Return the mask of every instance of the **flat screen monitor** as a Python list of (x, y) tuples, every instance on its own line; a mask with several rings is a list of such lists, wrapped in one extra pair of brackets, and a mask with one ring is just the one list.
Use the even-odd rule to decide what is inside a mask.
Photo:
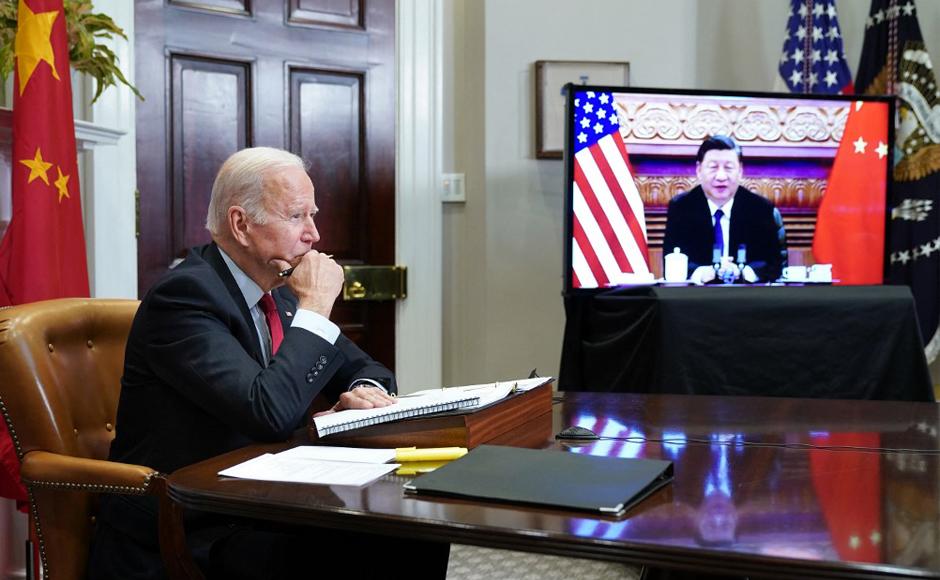
[[(893, 102), (889, 97), (803, 95), (568, 85), (566, 116), (565, 291), (596, 290), (618, 285), (664, 280), (664, 254), (682, 254), (688, 269), (682, 283), (676, 276), (678, 259), (671, 259), (671, 280), (685, 284), (699, 266), (717, 268), (728, 261), (739, 265), (737, 283), (826, 282), (849, 284), (881, 284), (885, 273), (885, 238), (893, 149)], [(716, 220), (715, 208), (724, 210)]]

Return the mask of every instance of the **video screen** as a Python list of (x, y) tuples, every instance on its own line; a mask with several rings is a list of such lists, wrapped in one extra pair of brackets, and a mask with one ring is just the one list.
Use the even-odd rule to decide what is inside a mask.
[(885, 267), (886, 207), (891, 176), (893, 102), (885, 97), (689, 91), (567, 85), (565, 291), (651, 283), (692, 284), (882, 284)]

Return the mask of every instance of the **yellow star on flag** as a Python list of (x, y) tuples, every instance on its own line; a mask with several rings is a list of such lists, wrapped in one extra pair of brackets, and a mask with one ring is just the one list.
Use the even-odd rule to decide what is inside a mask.
[(59, 81), (59, 77), (55, 64), (55, 56), (51, 41), (52, 26), (58, 15), (58, 11), (35, 13), (29, 8), (24, 0), (19, 0), (18, 11), (18, 26), (15, 44), (15, 49), (19, 78), (19, 91), (22, 96), (27, 84), (40, 62), (44, 61), (51, 67), (53, 77)]
[(61, 167), (57, 166), (58, 178), (54, 183), (55, 186), (59, 193), (58, 201), (61, 203), (63, 197), (70, 197), (67, 186), (70, 176), (62, 174)]
[(27, 183), (32, 183), (35, 179), (40, 178), (47, 185), (49, 185), (49, 179), (47, 172), (52, 166), (54, 164), (43, 161), (40, 148), (37, 148), (34, 159), (24, 159), (19, 162), (31, 169)]

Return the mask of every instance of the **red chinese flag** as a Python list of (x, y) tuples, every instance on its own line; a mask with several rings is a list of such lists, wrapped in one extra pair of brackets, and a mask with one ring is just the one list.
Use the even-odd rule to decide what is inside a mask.
[(856, 102), (851, 105), (844, 132), (829, 178), (826, 192), (820, 204), (813, 248), (816, 263), (832, 263), (832, 278), (843, 284), (879, 284), (883, 282), (887, 163), (885, 159), (889, 153), (888, 138), (888, 105), (881, 103), (868, 103)]
[[(88, 279), (78, 176), (66, 26), (62, 0), (19, 0), (17, 33), (14, 48), (16, 58), (13, 113), (12, 182), (12, 219), (0, 246), (0, 306), (63, 297), (89, 295)], [(19, 487), (20, 499), (26, 499), (18, 479), (18, 464), (4, 423), (0, 422), (0, 460), (0, 492), (8, 494)]]

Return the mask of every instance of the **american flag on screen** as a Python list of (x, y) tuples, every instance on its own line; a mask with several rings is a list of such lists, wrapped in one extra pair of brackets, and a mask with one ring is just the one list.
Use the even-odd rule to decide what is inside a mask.
[(619, 130), (620, 126), (612, 94), (606, 92), (578, 91), (573, 98), (575, 124), (572, 136), (574, 155), (572, 268), (573, 288), (595, 288), (623, 282), (628, 274), (649, 275), (649, 269), (643, 204), (633, 178), (633, 171)]
[(778, 69), (781, 80), (791, 92), (823, 94), (851, 94), (853, 90), (851, 74), (845, 58), (842, 39), (834, 0), (790, 0), (791, 8), (787, 23), (787, 31)]

